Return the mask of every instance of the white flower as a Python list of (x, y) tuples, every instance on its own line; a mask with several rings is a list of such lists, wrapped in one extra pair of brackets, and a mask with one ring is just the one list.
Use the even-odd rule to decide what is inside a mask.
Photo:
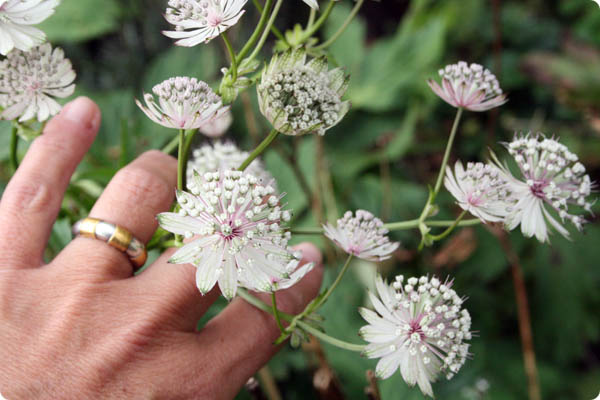
[(179, 129), (197, 129), (211, 122), (227, 111), (229, 107), (224, 107), (220, 98), (206, 83), (195, 78), (183, 77), (174, 77), (154, 86), (153, 92), (158, 98), (158, 105), (151, 94), (144, 94), (145, 106), (136, 99), (136, 105), (153, 121), (168, 128)]
[(178, 39), (174, 44), (189, 47), (195, 46), (201, 43), (206, 43), (219, 35), (237, 23), (245, 11), (242, 9), (247, 0), (169, 0), (165, 16), (166, 20), (173, 25), (175, 25), (175, 31), (163, 31), (163, 34), (174, 39)]
[(28, 51), (35, 46), (42, 44), (45, 40), (45, 34), (40, 30), (32, 26), (40, 23), (54, 13), (54, 8), (59, 4), (59, 0), (0, 0), (0, 54), (6, 55), (15, 48), (24, 51)]
[(369, 323), (360, 329), (359, 333), (368, 343), (363, 354), (370, 358), (379, 358), (376, 368), (376, 375), (382, 379), (386, 379), (399, 369), (404, 380), (411, 386), (418, 384), (423, 393), (433, 397), (431, 383), (435, 381), (440, 373), (445, 373), (448, 380), (465, 364), (468, 354), (469, 345), (462, 341), (471, 339), (471, 319), (467, 310), (462, 308), (463, 301), (451, 287), (453, 283), (448, 281), (442, 284), (438, 278), (424, 276), (418, 279), (414, 277), (405, 282), (402, 275), (396, 277), (392, 285), (386, 284), (379, 275), (375, 282), (378, 295), (369, 292), (369, 297), (376, 312), (364, 308), (360, 309), (361, 316)]
[[(187, 182), (192, 182), (194, 173), (204, 176), (205, 173), (222, 171), (235, 170), (247, 159), (249, 153), (241, 150), (234, 144), (230, 142), (222, 142), (218, 141), (211, 144), (206, 144), (194, 150), (193, 151), (187, 166)], [(257, 178), (259, 183), (264, 186), (273, 186), (276, 190), (276, 183), (272, 175), (266, 169), (261, 161), (257, 158), (246, 168), (245, 172), (249, 173)]]
[(442, 86), (430, 79), (428, 83), (431, 88), (438, 96), (451, 105), (458, 108), (464, 108), (473, 111), (485, 111), (499, 106), (503, 104), (507, 101), (506, 96), (502, 91), (496, 78), (488, 69), (484, 69), (481, 65), (473, 63), (469, 66), (466, 62), (461, 61), (456, 64), (447, 65), (444, 69), (439, 70), (439, 74), (442, 78)]
[(194, 239), (179, 249), (168, 262), (178, 264), (190, 263), (197, 267), (196, 284), (202, 294), (206, 294), (217, 282), (222, 293), (228, 300), (235, 296), (238, 285), (254, 291), (270, 292), (289, 287), (298, 282), (313, 266), (297, 268), (302, 255), (292, 250), (287, 244), (291, 233), (284, 231), (284, 226), (290, 219), (290, 212), (280, 208), (280, 197), (275, 195), (272, 187), (259, 184), (258, 179), (249, 174), (238, 171), (207, 173), (202, 177), (196, 174), (189, 185), (191, 193), (177, 191), (177, 201), (181, 208), (180, 213), (162, 213), (157, 216), (162, 229)]
[(233, 117), (229, 108), (226, 111), (216, 118), (200, 127), (199, 130), (201, 133), (208, 137), (215, 138), (223, 136), (227, 131), (231, 125), (233, 121)]
[(59, 48), (53, 50), (50, 44), (46, 43), (27, 52), (16, 50), (9, 53), (4, 61), (0, 61), (0, 106), (4, 108), (1, 117), (8, 120), (13, 120), (19, 118), (20, 122), (36, 118), (41, 122), (58, 113), (62, 107), (51, 97), (64, 98), (73, 94), (75, 86), (74, 82), (76, 75), (69, 60), (65, 58), (63, 50)]
[(579, 162), (577, 156), (556, 140), (545, 138), (542, 134), (536, 135), (517, 136), (513, 141), (506, 146), (509, 152), (514, 158), (520, 169), (520, 178), (514, 177), (507, 168), (495, 160), (511, 184), (511, 189), (518, 201), (506, 218), (506, 227), (511, 230), (520, 225), (522, 233), (527, 237), (535, 236), (542, 242), (548, 241), (548, 223), (564, 236), (568, 238), (569, 233), (561, 223), (554, 218), (548, 210), (554, 210), (563, 222), (568, 219), (575, 225), (577, 229), (581, 230), (585, 221), (583, 217), (571, 213), (570, 206), (574, 205), (582, 207), (586, 211), (591, 212), (592, 203), (586, 199), (591, 194), (592, 184), (589, 175), (585, 174), (585, 167)]
[(319, 8), (319, 6), (317, 0), (303, 0), (308, 6), (315, 10), (318, 10)]
[(348, 86), (348, 78), (342, 69), (338, 68), (329, 71), (326, 58), (316, 58), (306, 63), (306, 52), (302, 50), (289, 50), (284, 53), (275, 55), (263, 73), (261, 82), (257, 86), (260, 111), (271, 123), (276, 130), (287, 135), (301, 135), (314, 132), (323, 135), (325, 131), (340, 122), (350, 108), (350, 102), (340, 100)]
[(347, 211), (342, 218), (338, 220), (335, 227), (330, 224), (323, 225), (325, 234), (329, 239), (333, 241), (347, 253), (366, 260), (373, 261), (381, 261), (390, 258), (392, 253), (399, 247), (399, 242), (390, 242), (387, 236), (388, 230), (383, 227), (383, 222), (368, 211), (361, 210), (357, 210), (355, 217), (351, 211)]
[(457, 161), (455, 165), (455, 173), (447, 166), (444, 183), (446, 187), (455, 198), (459, 206), (484, 222), (496, 222), (503, 221), (508, 214), (515, 202), (511, 196), (508, 183), (504, 175), (495, 165), (479, 163), (468, 163), (465, 171), (461, 162)]

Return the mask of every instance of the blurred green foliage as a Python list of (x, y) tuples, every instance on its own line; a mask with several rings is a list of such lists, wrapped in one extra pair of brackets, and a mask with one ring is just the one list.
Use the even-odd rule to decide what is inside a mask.
[[(366, 3), (360, 15), (330, 50), (330, 63), (345, 66), (352, 77), (348, 95), (354, 108), (341, 124), (328, 132), (321, 144), (316, 138), (281, 138), (278, 151), (271, 150), (263, 157), (295, 212), (297, 226), (316, 226), (316, 216), (285, 154), (295, 150), (298, 165), (313, 193), (321, 193), (326, 217), (333, 218), (345, 209), (366, 208), (390, 221), (417, 218), (426, 198), (426, 184), (434, 181), (454, 111), (431, 93), (425, 79), (436, 76), (439, 67), (461, 59), (482, 63), (496, 73), (511, 101), (499, 110), (484, 114), (470, 113), (464, 118), (453, 157), (469, 160), (484, 159), (488, 146), (499, 150), (497, 142), (509, 139), (515, 130), (539, 130), (559, 137), (581, 157), (596, 182), (600, 173), (600, 9), (590, 0), (543, 1), (503, 0), (386, 0)], [(84, 216), (115, 171), (146, 149), (159, 148), (171, 139), (171, 133), (147, 120), (132, 101), (160, 81), (174, 75), (194, 75), (216, 86), (226, 59), (218, 41), (191, 49), (176, 48), (159, 32), (167, 26), (161, 17), (166, 1), (154, 0), (101, 1), (64, 0), (55, 15), (42, 25), (51, 40), (64, 47), (79, 74), (77, 94), (90, 96), (100, 105), (104, 118), (99, 138), (76, 174), (51, 237), (48, 256), (55, 254), (69, 241), (69, 227), (74, 220)], [(509, 236), (524, 265), (543, 397), (549, 399), (592, 399), (600, 390), (600, 246), (600, 225), (593, 220), (584, 234), (574, 233), (572, 242), (555, 235), (550, 246), (524, 239), (517, 231)], [(453, 380), (434, 385), (440, 399), (467, 399), (466, 390), (483, 377), (491, 386), (484, 399), (519, 399), (527, 396), (513, 290), (508, 262), (496, 238), (483, 227), (476, 227), (465, 240), (461, 233), (419, 254), (414, 251), (419, 241), (418, 231), (394, 233), (406, 250), (401, 259), (383, 265), (383, 273), (453, 275), (457, 291), (465, 296), (478, 335), (472, 342), (473, 358)], [(358, 343), (357, 330), (363, 323), (356, 310), (366, 302), (359, 274), (349, 274), (323, 311), (328, 333)], [(318, 364), (310, 353), (286, 348), (269, 364), (284, 399), (318, 398), (310, 382)], [(340, 381), (347, 399), (364, 399), (365, 373), (375, 362), (324, 345), (326, 358)], [(380, 384), (383, 399), (421, 399), (418, 389), (409, 389), (398, 374)], [(235, 121), (230, 137), (248, 150), (253, 144), (247, 128), (247, 117), (239, 99), (234, 106)], [(297, 0), (287, 2), (278, 25), (282, 30), (308, 15), (308, 8)], [(352, 8), (352, 1), (341, 0), (321, 34), (326, 37), (334, 32)], [(0, 123), (1, 188), (9, 177), (7, 162), (8, 127)], [(244, 41), (257, 17), (249, 5), (241, 27), (235, 29), (238, 45)], [(440, 218), (453, 218), (457, 211), (449, 195), (442, 195)], [(262, 136), (269, 128), (257, 112), (255, 92), (248, 92)], [(298, 237), (296, 241), (307, 239), (326, 245), (319, 237)], [(342, 260), (328, 260), (333, 270)], [(326, 158), (319, 165), (320, 145)], [(210, 317), (226, 304), (211, 309)]]

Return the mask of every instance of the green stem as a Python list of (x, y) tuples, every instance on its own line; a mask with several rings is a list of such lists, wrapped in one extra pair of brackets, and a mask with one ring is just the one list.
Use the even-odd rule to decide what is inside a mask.
[(195, 136), (198, 132), (198, 129), (193, 129), (186, 132), (185, 140), (183, 149), (183, 153), (184, 163), (183, 170), (184, 188), (187, 184), (187, 166), (189, 158), (189, 155), (192, 143)]
[(253, 33), (240, 52), (237, 57), (237, 61), (241, 61), (246, 54), (251, 50), (252, 46), (254, 46), (260, 35), (262, 33), (268, 19), (268, 15), (272, 5), (273, 0), (266, 0), (264, 10), (257, 0), (254, 1), (254, 2), (261, 15), (259, 22)]
[(178, 157), (177, 180), (177, 190), (184, 190), (185, 187), (184, 182), (185, 164), (184, 149), (185, 139), (184, 141), (185, 135), (185, 130), (180, 128), (178, 138)]
[(309, 38), (313, 36), (319, 29), (327, 19), (331, 13), (336, 3), (336, 0), (330, 0), (329, 4), (323, 13), (315, 23), (306, 30), (297, 44), (301, 44)]
[[(423, 221), (427, 226), (434, 227), (450, 227), (456, 223), (456, 227), (461, 227), (474, 226), (480, 224), (481, 222), (477, 217), (472, 219), (458, 221), (453, 220)], [(383, 226), (390, 231), (396, 231), (417, 228), (419, 225), (419, 219), (414, 219), (412, 220), (395, 222), (386, 224)], [(318, 227), (310, 227), (308, 228), (298, 228), (290, 230), (292, 234), (305, 235), (312, 235), (323, 234), (323, 229)]]
[(311, 7), (311, 8), (308, 21), (307, 22), (306, 29), (309, 29), (314, 23), (316, 16), (316, 14), (317, 10)]
[(440, 170), (436, 183), (433, 194), (432, 202), (434, 201), (439, 191), (443, 181), (445, 174), (446, 166), (448, 162), (450, 154), (457, 131), (458, 126), (462, 115), (463, 109), (462, 107), (459, 107), (457, 111), (455, 119), (451, 130), (449, 139), (446, 148)]
[[(271, 32), (279, 39), (285, 43), (288, 44), (288, 43), (284, 36), (278, 28), (273, 25), (272, 27), (271, 25)], [(253, 0), (253, 2), (257, 10), (262, 14), (263, 12), (263, 8), (259, 2), (258, 0)]]
[(227, 33), (222, 33), (221, 36), (222, 37), (227, 49), (231, 63), (232, 76), (234, 83), (237, 79), (237, 61), (235, 53), (231, 44), (226, 34)]
[(19, 137), (17, 133), (17, 127), (13, 125), (11, 129), (10, 153), (10, 164), (14, 173), (18, 168), (19, 164), (18, 159), (18, 145)]
[[(304, 330), (325, 342), (329, 343), (337, 347), (357, 352), (362, 352), (364, 349), (364, 345), (361, 345), (349, 343), (343, 341), (332, 337), (314, 328), (305, 322), (299, 320), (295, 323)], [(273, 315), (273, 311), (272, 308), (243, 289), (237, 289), (237, 295), (245, 300), (245, 301), (259, 309)], [(278, 314), (290, 323), (295, 317), (279, 310), (278, 310)]]
[(324, 49), (328, 47), (336, 41), (345, 31), (357, 14), (362, 6), (365, 0), (358, 0), (353, 8), (351, 12), (339, 29), (334, 33), (332, 37), (325, 42), (320, 45), (315, 47), (315, 50), (319, 50)]
[(448, 227), (445, 231), (438, 235), (432, 235), (431, 237), (434, 241), (438, 241), (443, 239), (447, 237), (458, 225), (462, 219), (466, 214), (467, 210), (463, 210), (462, 212), (454, 222), (453, 224)]
[(272, 294), (271, 292), (272, 310), (272, 314), (273, 314), (276, 321), (277, 325), (281, 332), (282, 333), (286, 333), (283, 325), (280, 318), (279, 311), (277, 307), (275, 292), (273, 292)]
[(255, 149), (247, 158), (237, 170), (244, 171), (248, 165), (266, 149), (273, 141), (277, 136), (279, 132), (273, 128), (269, 134)]
[(351, 253), (347, 259), (344, 265), (338, 275), (336, 279), (324, 295), (319, 301), (319, 302), (312, 306), (310, 312), (316, 311), (323, 305), (333, 292), (337, 286), (341, 281), (341, 280), (348, 268), (353, 257)]
[(297, 325), (304, 330), (309, 333), (321, 340), (339, 348), (355, 352), (363, 352), (365, 349), (365, 345), (361, 345), (347, 342), (341, 340), (330, 336), (325, 333), (318, 330), (306, 323), (302, 321), (297, 321)]
[(272, 13), (268, 21), (267, 26), (263, 32), (261, 37), (252, 53), (248, 57), (249, 60), (253, 60), (260, 51), (265, 42), (272, 27), (276, 18), (280, 8), (284, 0), (277, 0)]

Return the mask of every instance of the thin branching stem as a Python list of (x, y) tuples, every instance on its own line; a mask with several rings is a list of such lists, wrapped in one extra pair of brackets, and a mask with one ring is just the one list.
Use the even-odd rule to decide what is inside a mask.
[(362, 6), (365, 0), (358, 0), (350, 13), (344, 22), (336, 32), (325, 42), (315, 47), (315, 50), (321, 50), (325, 49), (330, 46), (343, 34), (357, 14)]
[(279, 132), (274, 128), (269, 134), (255, 149), (247, 158), (241, 165), (238, 169), (240, 171), (244, 171), (250, 163), (264, 152), (277, 136)]
[(237, 61), (240, 62), (243, 58), (251, 49), (259, 38), (267, 22), (270, 10), (272, 6), (273, 0), (266, 0), (264, 10), (258, 1), (259, 0), (254, 0), (255, 5), (258, 10), (261, 14), (258, 24), (255, 29), (253, 33), (242, 49), (237, 56)]

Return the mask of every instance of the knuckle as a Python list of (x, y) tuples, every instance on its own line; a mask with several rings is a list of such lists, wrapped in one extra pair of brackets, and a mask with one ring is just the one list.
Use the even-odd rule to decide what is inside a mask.
[(13, 185), (10, 185), (5, 195), (2, 200), (2, 205), (14, 213), (17, 209), (19, 214), (26, 212), (37, 213), (46, 211), (52, 207), (58, 199), (54, 194), (52, 188), (48, 185), (44, 179), (37, 179), (40, 177), (31, 177), (30, 179), (20, 180)]
[(144, 203), (154, 207), (164, 203), (166, 199), (170, 198), (172, 190), (170, 186), (165, 180), (144, 168), (132, 166), (121, 169), (114, 178), (115, 184), (119, 189), (119, 197), (124, 195), (136, 202), (143, 199)]

